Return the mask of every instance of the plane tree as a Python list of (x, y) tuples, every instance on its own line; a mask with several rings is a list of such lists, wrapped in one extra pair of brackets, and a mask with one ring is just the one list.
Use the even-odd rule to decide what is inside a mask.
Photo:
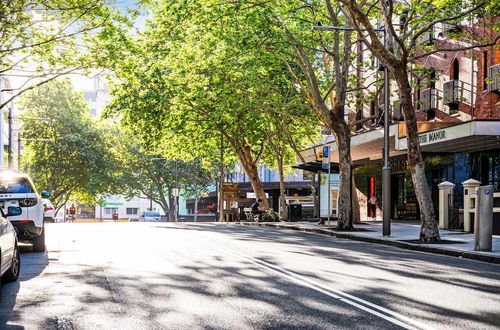
[(51, 192), (51, 199), (57, 211), (72, 197), (77, 197), (81, 201), (93, 202), (101, 194), (111, 192), (116, 185), (115, 176), (115, 160), (113, 150), (113, 136), (109, 134), (110, 130), (108, 126), (97, 122), (89, 113), (88, 103), (84, 99), (82, 93), (75, 91), (71, 82), (66, 79), (53, 81), (29, 91), (21, 97), (20, 106), (22, 116), (40, 118), (50, 118), (51, 122), (24, 121), (22, 137), (28, 139), (47, 139), (51, 141), (27, 141), (23, 142), (25, 153), (21, 158), (21, 168), (27, 170), (35, 182), (38, 189)]
[(151, 141), (161, 141), (163, 133), (173, 131), (176, 135), (192, 141), (182, 146), (188, 148), (196, 144), (198, 154), (217, 156), (213, 151), (227, 146), (228, 152), (238, 160), (248, 176), (257, 197), (264, 201), (264, 206), (268, 207), (258, 169), (267, 146), (266, 129), (269, 125), (268, 114), (278, 106), (282, 107), (288, 101), (282, 91), (281, 85), (294, 86), (294, 81), (280, 57), (274, 38), (280, 38), (266, 15), (266, 9), (259, 6), (247, 7), (232, 3), (220, 8), (215, 1), (201, 0), (175, 3), (161, 1), (153, 5), (153, 16), (145, 32), (133, 40), (122, 53), (128, 54), (127, 59), (115, 72), (118, 81), (112, 92), (115, 97), (109, 111), (122, 114), (122, 120), (132, 125), (137, 133), (142, 134), (140, 127), (150, 127), (145, 133)]

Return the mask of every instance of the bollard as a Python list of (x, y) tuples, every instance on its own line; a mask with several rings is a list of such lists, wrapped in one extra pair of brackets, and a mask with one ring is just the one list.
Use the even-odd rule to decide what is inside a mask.
[(455, 186), (454, 184), (446, 181), (438, 184), (439, 192), (439, 229), (449, 229), (449, 201), (450, 196), (453, 197), (453, 190)]
[(476, 188), (476, 203), (475, 208), (474, 231), (474, 251), (492, 251), (492, 237), (493, 215), (493, 188), (492, 184), (487, 186), (481, 186)]

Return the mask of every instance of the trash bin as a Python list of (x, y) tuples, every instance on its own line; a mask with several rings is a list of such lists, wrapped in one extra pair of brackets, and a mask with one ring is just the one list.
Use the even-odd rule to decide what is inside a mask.
[(302, 221), (302, 205), (297, 203), (293, 203), (289, 205), (289, 212), (288, 217), (289, 221)]
[(118, 220), (118, 213), (113, 213), (112, 218), (115, 222), (116, 221)]

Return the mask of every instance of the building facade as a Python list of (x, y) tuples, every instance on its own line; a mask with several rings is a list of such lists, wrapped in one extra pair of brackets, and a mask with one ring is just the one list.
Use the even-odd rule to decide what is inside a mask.
[[(447, 181), (454, 184), (455, 204), (463, 199), (463, 182), (471, 178), (480, 181), (482, 185), (491, 184), (495, 191), (500, 191), (500, 46), (496, 45), (467, 51), (439, 52), (423, 58), (417, 64), (422, 68), (411, 77), (414, 87), (414, 108), (417, 118), (420, 143), (426, 167), (426, 175), (436, 211), (438, 207), (438, 184)], [(355, 178), (361, 210), (361, 219), (366, 220), (374, 217), (381, 218), (381, 185), (383, 138), (382, 120), (372, 120), (355, 126), (351, 146)], [(390, 146), (390, 162), (392, 170), (391, 185), (391, 207), (393, 219), (418, 219), (420, 214), (407, 161), (406, 134), (403, 116), (396, 93), (391, 94), (388, 112), (391, 123), (389, 136)], [(385, 109), (383, 92), (375, 100), (366, 104), (359, 110), (345, 112), (350, 119), (363, 119)], [(339, 161), (335, 156), (336, 144), (331, 136), (324, 141), (301, 152), (307, 161), (300, 166), (312, 168), (318, 163), (317, 152), (325, 145), (330, 145), (334, 151), (334, 163)], [(428, 37), (432, 41), (448, 48), (454, 44), (447, 35), (450, 27), (439, 23)], [(359, 71), (358, 76), (368, 83), (383, 78), (383, 72), (375, 70)], [(372, 196), (376, 199), (377, 210), (374, 215), (367, 202)], [(496, 33), (492, 31), (474, 31), (478, 37), (485, 33)], [(357, 50), (364, 48), (360, 43)]]

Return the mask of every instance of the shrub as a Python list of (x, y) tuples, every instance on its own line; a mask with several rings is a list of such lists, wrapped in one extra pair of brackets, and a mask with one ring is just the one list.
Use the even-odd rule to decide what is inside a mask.
[(263, 213), (261, 219), (262, 222), (275, 222), (279, 221), (279, 214), (272, 210), (268, 210)]

